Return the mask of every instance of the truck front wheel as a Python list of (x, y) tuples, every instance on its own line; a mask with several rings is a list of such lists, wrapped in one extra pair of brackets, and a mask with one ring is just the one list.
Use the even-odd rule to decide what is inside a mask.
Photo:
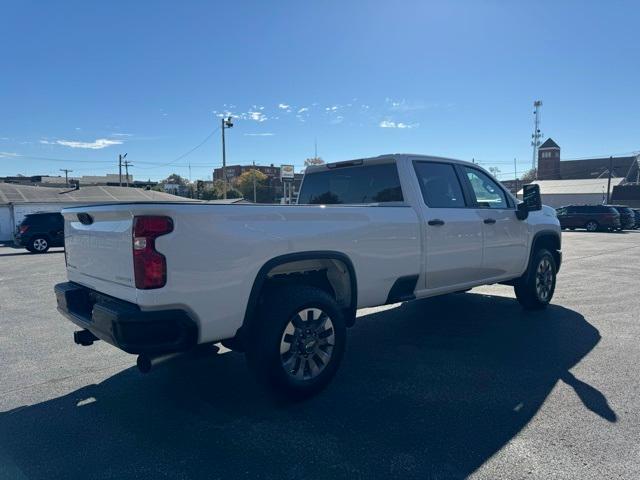
[(284, 287), (270, 291), (259, 313), (250, 336), (246, 353), (248, 362), (258, 379), (277, 392), (281, 392), (294, 399), (301, 399), (317, 393), (329, 383), (337, 371), (345, 348), (346, 338), (346, 329), (342, 311), (333, 297), (323, 290), (314, 287), (301, 285)]
[(557, 267), (553, 256), (547, 249), (538, 249), (533, 255), (528, 270), (515, 284), (515, 290), (516, 298), (525, 309), (532, 310), (545, 308), (551, 300), (555, 291)]

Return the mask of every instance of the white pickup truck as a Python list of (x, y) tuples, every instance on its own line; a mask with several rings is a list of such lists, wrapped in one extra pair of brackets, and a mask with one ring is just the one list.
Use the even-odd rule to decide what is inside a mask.
[(357, 309), (463, 291), (481, 285), (498, 283), (514, 285), (517, 300), (527, 309), (544, 308), (551, 300), (561, 259), (561, 230), (554, 209), (541, 205), (538, 186), (526, 185), (524, 202), (519, 202), (483, 168), (463, 161), (419, 155), (397, 154), (308, 167), (300, 189), (298, 205), (135, 203), (66, 208), (64, 212), (68, 282), (55, 286), (59, 311), (82, 329), (73, 336), (77, 344), (88, 345), (99, 338), (129, 353), (139, 354), (138, 365), (144, 372), (161, 361), (192, 350), (199, 345), (220, 342), (234, 350), (246, 352), (249, 363), (266, 384), (292, 396), (307, 396), (323, 388), (335, 374), (346, 346), (346, 329), (354, 324)]

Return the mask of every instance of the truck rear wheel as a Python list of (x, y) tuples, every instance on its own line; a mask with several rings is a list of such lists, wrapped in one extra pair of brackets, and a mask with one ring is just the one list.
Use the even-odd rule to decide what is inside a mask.
[(335, 299), (323, 290), (314, 287), (304, 286), (288, 286), (269, 291), (269, 297), (264, 303), (249, 339), (246, 355), (250, 366), (260, 381), (275, 391), (295, 399), (306, 398), (318, 392), (328, 385), (338, 369), (345, 348), (346, 338), (346, 329), (343, 314)]
[(538, 249), (533, 255), (527, 272), (517, 281), (514, 288), (517, 300), (526, 309), (530, 310), (543, 309), (549, 304), (555, 291), (557, 267), (553, 256), (547, 249)]

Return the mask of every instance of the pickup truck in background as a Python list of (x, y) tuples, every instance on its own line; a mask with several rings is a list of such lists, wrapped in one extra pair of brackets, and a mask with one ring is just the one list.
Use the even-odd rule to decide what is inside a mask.
[(480, 285), (499, 283), (513, 285), (518, 300), (526, 310), (546, 307), (553, 295), (561, 259), (561, 233), (554, 209), (541, 205), (538, 186), (526, 185), (523, 203), (515, 199), (497, 180), (479, 166), (454, 159), (405, 154), (392, 154), (307, 168), (296, 205), (137, 203), (76, 207), (64, 209), (68, 282), (55, 286), (59, 311), (82, 329), (74, 334), (75, 342), (87, 346), (99, 338), (129, 353), (139, 354), (138, 365), (144, 372), (165, 359), (193, 350), (198, 345), (220, 342), (233, 350), (245, 352), (251, 367), (265, 384), (296, 398), (310, 395), (325, 387), (337, 371), (346, 345), (346, 329), (354, 324), (357, 309), (464, 291)]

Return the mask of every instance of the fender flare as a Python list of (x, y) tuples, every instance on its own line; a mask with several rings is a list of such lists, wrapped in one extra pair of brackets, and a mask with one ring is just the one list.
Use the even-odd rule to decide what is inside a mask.
[(335, 251), (305, 251), (286, 254), (275, 257), (266, 262), (259, 270), (254, 281), (248, 300), (242, 325), (236, 334), (236, 336), (242, 337), (243, 332), (250, 330), (257, 309), (260, 296), (266, 281), (268, 272), (280, 265), (296, 261), (320, 259), (336, 260), (342, 262), (346, 267), (350, 275), (351, 302), (349, 308), (349, 314), (355, 315), (357, 304), (357, 280), (354, 266), (351, 260), (346, 254)]
[[(550, 252), (554, 255), (556, 262), (556, 274), (560, 269), (560, 267), (562, 258), (560, 253), (561, 249), (561, 237), (560, 233), (553, 230), (542, 230), (535, 233), (532, 239), (527, 266), (527, 269), (524, 275), (528, 275), (530, 266), (531, 260), (535, 251), (536, 245), (541, 238), (549, 237), (554, 239), (555, 242), (557, 242), (557, 248), (555, 252)], [(553, 254), (557, 252), (557, 255)]]

